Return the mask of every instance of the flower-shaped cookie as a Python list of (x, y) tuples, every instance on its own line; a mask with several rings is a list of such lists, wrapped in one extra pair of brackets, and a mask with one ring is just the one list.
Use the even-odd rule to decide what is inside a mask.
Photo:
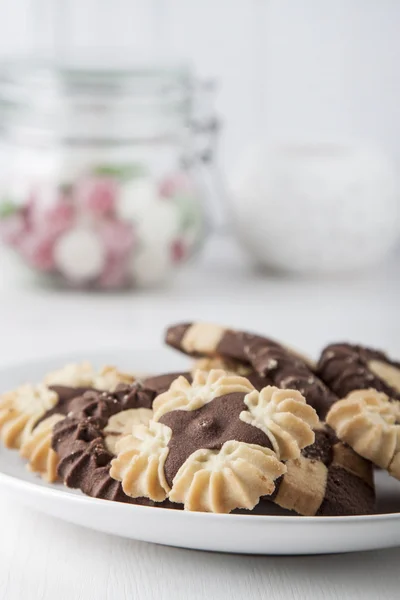
[(247, 379), (252, 384), (255, 389), (260, 390), (273, 382), (267, 378), (259, 375), (251, 366), (228, 358), (224, 358), (220, 356), (212, 357), (197, 359), (194, 363), (192, 369), (192, 374), (199, 370), (209, 372), (216, 369), (225, 371), (229, 375), (238, 375)]
[(376, 465), (386, 470), (396, 478), (400, 480), (400, 401), (391, 400), (387, 395), (374, 389), (366, 389), (352, 392), (345, 398), (335, 403), (327, 415), (327, 422), (335, 431), (339, 439), (343, 440), (360, 455), (370, 460)]
[(114, 455), (116, 454), (116, 445), (121, 438), (131, 433), (134, 426), (143, 425), (147, 425), (153, 417), (153, 411), (148, 408), (132, 408), (130, 409), (124, 410), (113, 415), (109, 418), (107, 424), (104, 429), (103, 433), (105, 440), (105, 444), (108, 450)]
[(315, 410), (305, 402), (304, 398), (299, 392), (294, 390), (278, 389), (272, 386), (268, 386), (259, 392), (253, 391), (243, 399), (249, 411), (243, 411), (240, 416), (243, 421), (261, 429), (269, 438), (276, 454), (282, 461), (298, 457), (301, 449), (313, 443), (314, 439), (314, 434), (312, 430), (319, 423)]
[(62, 481), (69, 487), (81, 489), (86, 495), (116, 501), (149, 504), (147, 499), (133, 499), (125, 495), (119, 482), (112, 479), (109, 472), (115, 446), (134, 426), (139, 428), (150, 421), (152, 410), (139, 406), (144, 397), (138, 393), (137, 384), (127, 389), (110, 393), (89, 392), (73, 401), (69, 416), (55, 425), (52, 438), (52, 448), (57, 453), (59, 460), (57, 472)]
[(153, 407), (155, 420), (159, 420), (163, 414), (177, 409), (186, 410), (194, 410), (202, 406), (217, 397), (233, 392), (242, 392), (246, 393), (254, 389), (253, 385), (245, 378), (234, 374), (230, 374), (222, 370), (215, 369), (208, 372), (197, 370), (193, 375), (193, 379), (192, 383), (182, 376), (173, 381), (168, 391), (160, 395), (154, 400)]
[(148, 426), (141, 426), (133, 428), (133, 433), (122, 438), (116, 445), (117, 458), (112, 461), (110, 473), (111, 477), (122, 482), (122, 486), (126, 494), (128, 489), (130, 497), (147, 497), (154, 501), (159, 502), (166, 499), (170, 488), (166, 480), (164, 472), (164, 466), (168, 453), (168, 446), (171, 436), (171, 430), (166, 426), (151, 419)]
[(74, 387), (91, 387), (95, 376), (95, 372), (91, 364), (87, 361), (80, 363), (70, 363), (57, 370), (54, 371), (46, 375), (43, 382), (48, 386), (59, 385)]
[(271, 494), (275, 488), (274, 480), (286, 472), (284, 464), (278, 461), (275, 454), (269, 449), (258, 445), (234, 441), (226, 441), (220, 450), (212, 450), (200, 449), (193, 453), (185, 462), (175, 476), (172, 490), (169, 495), (170, 501), (184, 504), (186, 510), (222, 513), (229, 512), (237, 508), (244, 508), (250, 510), (259, 502), (260, 497)]
[(67, 364), (62, 368), (49, 374), (45, 377), (44, 382), (47, 386), (61, 386), (77, 388), (89, 388), (113, 391), (116, 387), (122, 383), (129, 385), (135, 381), (135, 377), (131, 374), (119, 371), (115, 366), (107, 365), (96, 371), (89, 362)]
[(93, 370), (89, 363), (68, 364), (61, 369), (47, 375), (40, 386), (23, 386), (14, 391), (3, 395), (0, 401), (0, 432), (5, 445), (20, 449), (21, 455), (28, 460), (28, 469), (39, 473), (48, 481), (55, 481), (57, 460), (51, 448), (51, 436), (54, 425), (68, 414), (71, 402), (77, 397), (94, 388), (114, 390), (118, 385), (132, 383), (135, 378), (119, 371), (116, 367), (108, 366), (104, 367), (98, 371)]
[(32, 431), (36, 423), (46, 412), (51, 410), (58, 403), (58, 395), (43, 384), (35, 386), (26, 384), (12, 391), (4, 393), (0, 399), (0, 436), (4, 445), (9, 448), (19, 448)]
[(37, 425), (22, 445), (20, 451), (21, 456), (28, 460), (28, 469), (33, 472), (41, 474), (42, 478), (51, 483), (57, 479), (58, 456), (51, 447), (51, 441), (54, 426), (60, 421), (64, 419), (64, 415), (54, 414), (42, 421)]
[(275, 482), (286, 470), (281, 460), (299, 456), (301, 448), (315, 440), (312, 428), (319, 422), (315, 411), (306, 405), (304, 398), (297, 392), (269, 388), (259, 393), (244, 378), (228, 375), (218, 370), (210, 373), (195, 373), (193, 385), (177, 380), (163, 397), (158, 397), (154, 420), (146, 427), (136, 428), (116, 446), (118, 456), (112, 463), (111, 475), (121, 482), (125, 493), (134, 497), (144, 494), (154, 500), (168, 497), (174, 502), (182, 502), (187, 510), (200, 510), (216, 512), (228, 512), (236, 508), (253, 508), (262, 495), (272, 494)]

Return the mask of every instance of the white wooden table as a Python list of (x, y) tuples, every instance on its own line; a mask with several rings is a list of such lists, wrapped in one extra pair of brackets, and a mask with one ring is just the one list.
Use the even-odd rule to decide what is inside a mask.
[[(161, 331), (170, 322), (195, 319), (218, 321), (276, 336), (315, 355), (330, 340), (355, 340), (384, 347), (400, 357), (400, 259), (360, 279), (307, 281), (264, 278), (250, 270), (240, 255), (221, 244), (211, 244), (201, 263), (182, 272), (169, 289), (162, 292), (144, 292), (134, 295), (88, 295), (40, 289), (22, 282), (17, 285), (4, 263), (0, 261), (0, 365), (36, 357), (72, 352), (78, 348), (90, 350), (114, 347), (153, 346), (160, 343)], [(259, 557), (220, 555), (175, 549), (120, 539), (70, 525), (13, 505), (0, 496), (0, 600), (74, 600), (101, 599), (176, 600), (208, 598), (213, 600), (274, 599), (395, 599), (400, 597), (400, 549), (340, 556), (298, 557)]]

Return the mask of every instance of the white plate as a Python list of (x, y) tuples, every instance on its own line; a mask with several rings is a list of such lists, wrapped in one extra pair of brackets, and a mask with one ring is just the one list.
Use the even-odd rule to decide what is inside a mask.
[[(0, 483), (3, 494), (7, 494), (14, 500), (55, 517), (100, 531), (134, 539), (174, 546), (213, 551), (260, 554), (306, 554), (335, 553), (375, 549), (400, 545), (400, 513), (382, 514), (371, 516), (345, 517), (301, 517), (204, 514), (128, 505), (89, 498), (78, 492), (59, 485), (46, 484), (26, 470), (17, 453), (0, 448)], [(111, 351), (106, 355), (97, 353), (93, 359), (94, 364), (114, 363), (125, 369), (152, 372), (185, 369), (185, 359), (167, 350), (148, 350)], [(39, 380), (45, 373), (71, 360), (71, 357), (60, 357), (12, 367), (0, 371), (1, 390), (10, 389), (23, 382)], [(379, 472), (377, 478), (380, 512), (387, 512), (400, 509), (400, 483)], [(75, 361), (86, 357), (74, 356)]]

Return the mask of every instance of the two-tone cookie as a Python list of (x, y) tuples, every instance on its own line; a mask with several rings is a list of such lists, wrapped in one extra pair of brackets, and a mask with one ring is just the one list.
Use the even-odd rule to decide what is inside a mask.
[(242, 364), (248, 364), (248, 357), (246, 351), (246, 347), (251, 340), (260, 339), (266, 340), (272, 344), (276, 344), (273, 340), (247, 333), (230, 329), (216, 324), (203, 322), (195, 323), (182, 323), (173, 325), (168, 328), (165, 335), (165, 342), (170, 346), (190, 356), (201, 358), (202, 357), (220, 357)]
[(76, 397), (91, 389), (112, 390), (121, 383), (133, 382), (134, 377), (111, 366), (106, 366), (98, 371), (94, 370), (89, 363), (67, 365), (63, 368), (47, 375), (40, 385), (25, 385), (3, 395), (0, 404), (0, 434), (5, 445), (12, 448), (19, 448), (21, 456), (28, 460), (28, 467), (31, 471), (39, 473), (50, 482), (55, 480), (56, 474), (57, 458), (50, 446), (52, 430), (55, 424), (68, 414), (70, 402)]
[(105, 367), (98, 372), (93, 370), (89, 363), (67, 365), (62, 369), (46, 376), (42, 383), (35, 385), (29, 384), (23, 385), (16, 389), (2, 394), (0, 398), (0, 437), (4, 445), (9, 448), (19, 448), (31, 433), (37, 422), (46, 414), (57, 406), (62, 405), (64, 401), (95, 387), (99, 389), (111, 389), (122, 381), (133, 381), (132, 377), (124, 373), (120, 373), (115, 367)]
[(195, 373), (198, 370), (209, 372), (216, 369), (223, 370), (227, 373), (233, 375), (237, 374), (248, 379), (253, 386), (259, 391), (272, 383), (267, 378), (260, 376), (250, 364), (241, 363), (237, 361), (219, 356), (215, 356), (213, 357), (205, 357), (196, 359), (193, 364), (191, 374)]
[[(372, 466), (370, 462), (362, 458), (346, 444), (340, 441), (330, 427), (321, 423), (315, 430), (315, 442), (303, 449), (299, 458), (287, 461), (287, 473), (277, 482), (276, 489), (271, 500), (282, 508), (304, 516), (337, 516), (371, 514), (375, 511), (375, 495)], [(260, 513), (264, 508), (264, 515), (270, 512), (266, 502), (260, 508)]]
[(146, 497), (154, 501), (168, 500), (183, 505), (186, 510), (213, 512), (230, 512), (238, 508), (254, 509), (261, 497), (273, 494), (276, 480), (286, 472), (284, 461), (299, 457), (301, 449), (314, 442), (313, 428), (319, 422), (316, 414), (299, 392), (268, 387), (258, 392), (246, 378), (215, 370), (210, 372), (200, 371), (195, 373), (191, 385), (183, 376), (174, 381), (167, 392), (157, 397), (153, 404), (154, 418), (146, 425), (134, 427), (132, 434), (124, 437), (115, 445), (118, 455), (112, 462), (110, 474), (116, 480), (121, 482), (124, 492), (133, 498)]
[[(49, 482), (55, 481), (57, 477), (58, 456), (51, 447), (51, 442), (54, 426), (73, 411), (74, 399), (82, 395), (87, 391), (117, 391), (116, 398), (121, 398), (125, 390), (133, 390), (135, 395), (135, 406), (150, 408), (155, 397), (166, 390), (174, 379), (181, 373), (162, 374), (158, 376), (148, 377), (141, 382), (134, 382), (134, 377), (119, 371), (114, 367), (104, 367), (98, 372), (94, 371), (85, 364), (80, 368), (76, 365), (69, 365), (63, 369), (47, 376), (45, 380), (51, 391), (56, 393), (58, 398), (57, 402), (36, 420), (35, 426), (25, 437), (20, 449), (21, 456), (28, 460), (28, 468), (32, 471), (38, 473)], [(185, 377), (191, 377), (186, 372)], [(77, 385), (84, 383), (84, 387)]]
[[(167, 344), (191, 356), (198, 357), (207, 357), (212, 360), (222, 360), (222, 366), (229, 364), (228, 370), (233, 370), (243, 374), (250, 379), (259, 390), (269, 384), (284, 389), (293, 389), (297, 390), (306, 397), (308, 403), (315, 408), (320, 418), (324, 418), (330, 407), (337, 399), (330, 389), (319, 379), (313, 371), (313, 363), (306, 357), (296, 351), (269, 338), (244, 332), (232, 330), (218, 325), (203, 323), (186, 323), (171, 326), (167, 330), (165, 339)], [(246, 373), (242, 370), (247, 368), (251, 370)]]
[(136, 383), (130, 386), (121, 386), (114, 392), (86, 392), (83, 396), (76, 398), (71, 402), (69, 416), (55, 425), (52, 436), (52, 448), (58, 458), (57, 474), (66, 486), (79, 489), (89, 496), (123, 502), (129, 502), (133, 500), (124, 494), (120, 485), (109, 477), (110, 463), (115, 453), (115, 446), (119, 438), (130, 432), (134, 424), (147, 424), (152, 416), (152, 394), (145, 394), (140, 384)]
[(346, 343), (336, 343), (328, 346), (323, 350), (317, 365), (317, 371), (320, 376), (339, 398), (343, 398), (352, 391), (371, 388), (383, 393), (391, 398), (400, 400), (400, 362), (391, 359), (384, 352), (363, 346)]
[(341, 399), (332, 406), (327, 416), (327, 422), (335, 431), (338, 438), (344, 441), (360, 455), (371, 461), (377, 466), (387, 470), (393, 476), (400, 480), (400, 363), (391, 359), (382, 352), (361, 346), (341, 343), (328, 346), (322, 353), (318, 365), (319, 374)]

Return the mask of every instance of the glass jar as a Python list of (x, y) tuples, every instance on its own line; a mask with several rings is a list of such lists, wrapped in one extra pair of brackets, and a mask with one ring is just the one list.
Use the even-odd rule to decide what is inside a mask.
[(0, 135), (4, 146), (0, 166), (0, 234), (3, 241), (14, 249), (30, 268), (72, 286), (107, 289), (156, 284), (170, 276), (172, 269), (192, 255), (199, 247), (205, 236), (204, 179), (200, 164), (211, 157), (212, 140), (216, 131), (214, 117), (203, 110), (199, 101), (200, 87), (186, 68), (158, 68), (102, 69), (19, 62), (0, 65)]

